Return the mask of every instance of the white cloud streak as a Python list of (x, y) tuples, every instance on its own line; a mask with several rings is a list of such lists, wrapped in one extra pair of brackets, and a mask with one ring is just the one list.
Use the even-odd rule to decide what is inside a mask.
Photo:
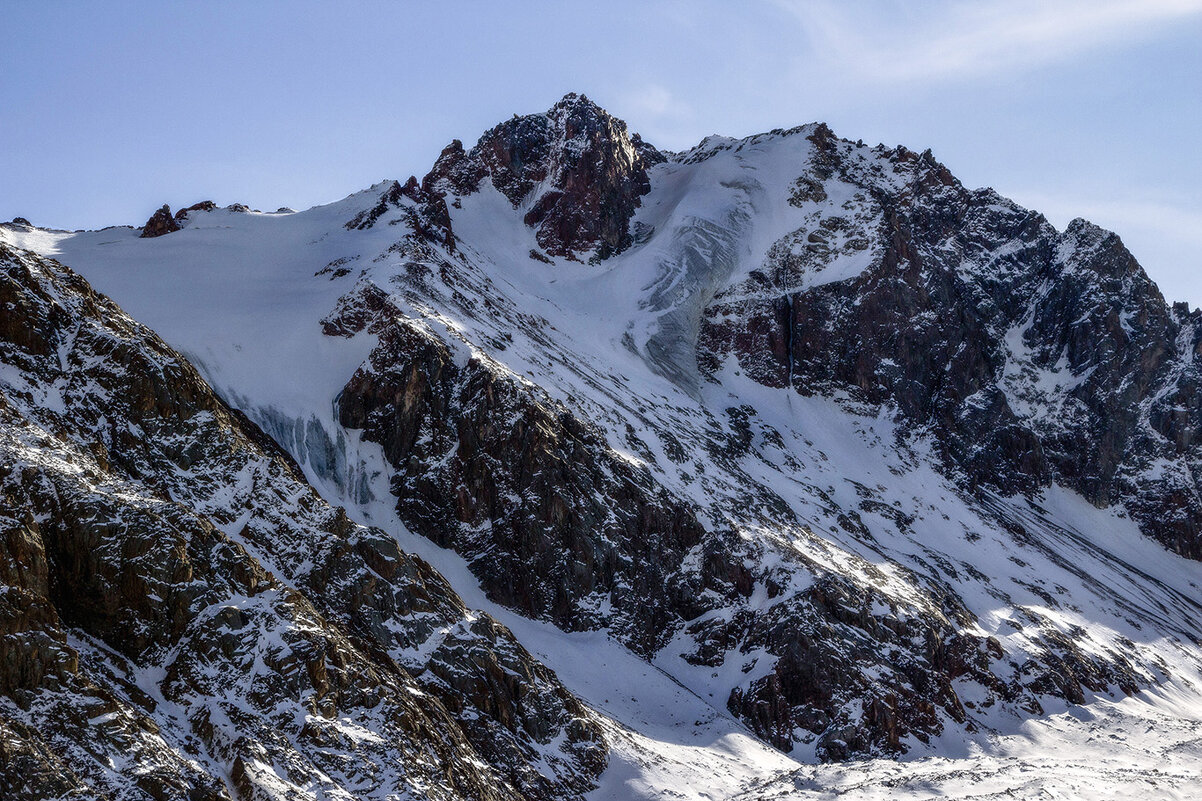
[(631, 109), (631, 113), (657, 118), (666, 117), (679, 117), (691, 114), (691, 109), (687, 104), (679, 100), (669, 89), (659, 84), (647, 84), (630, 91), (620, 96), (624, 107)]
[(1016, 201), (1040, 211), (1055, 225), (1062, 227), (1073, 218), (1080, 217), (1122, 234), (1138, 228), (1142, 231), (1154, 233), (1164, 239), (1202, 247), (1202, 208), (1191, 204), (1119, 199), (1099, 199), (1095, 197), (1067, 197), (1031, 192), (1019, 191), (1010, 194)]
[(880, 3), (869, 6), (813, 0), (776, 0), (776, 4), (798, 22), (819, 58), (829, 66), (867, 82), (883, 84), (938, 80), (958, 80), (1007, 71), (1019, 71), (1062, 60), (1099, 47), (1132, 44), (1182, 21), (1202, 16), (1202, 0), (1067, 0), (1058, 3), (1041, 0), (1012, 0), (1008, 2)]

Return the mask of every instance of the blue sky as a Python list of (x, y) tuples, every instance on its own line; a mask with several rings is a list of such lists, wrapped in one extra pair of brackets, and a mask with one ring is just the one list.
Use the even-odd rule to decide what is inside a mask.
[(1202, 0), (946, 2), (763, 2), (289, 3), (6, 3), (0, 45), (0, 154), (0, 220), (22, 215), (41, 225), (73, 228), (140, 223), (164, 201), (176, 207), (205, 199), (269, 209), (326, 203), (384, 178), (423, 174), (450, 138), (472, 142), (485, 128), (513, 114), (544, 110), (568, 90), (586, 93), (663, 149), (684, 149), (711, 132), (736, 136), (823, 119), (844, 137), (931, 149), (967, 185), (989, 186), (1048, 215), (1058, 227), (1081, 215), (1118, 232), (1170, 298), (1202, 301)]

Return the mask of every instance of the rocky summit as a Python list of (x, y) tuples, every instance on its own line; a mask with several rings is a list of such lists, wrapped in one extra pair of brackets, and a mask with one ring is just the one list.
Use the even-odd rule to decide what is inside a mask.
[[(1196, 758), (1202, 721), (1202, 372), (1202, 312), (1167, 302), (1117, 235), (1076, 219), (1064, 231), (988, 189), (968, 189), (929, 152), (849, 141), (818, 123), (664, 153), (583, 95), (569, 94), (545, 113), (511, 117), (468, 146), (452, 141), (422, 178), (384, 182), (326, 206), (270, 214), (204, 201), (173, 215), (165, 205), (143, 227), (77, 233), (0, 223), (0, 796), (16, 798), (201, 799), (629, 799), (790, 797), (887, 785), (901, 798), (976, 777), (998, 797), (1058, 788), (1182, 794), (1202, 780)], [(866, 784), (849, 786), (848, 759)]]

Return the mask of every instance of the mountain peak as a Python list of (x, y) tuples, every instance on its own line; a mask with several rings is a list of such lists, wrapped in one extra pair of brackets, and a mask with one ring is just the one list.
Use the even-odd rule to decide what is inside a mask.
[(651, 190), (646, 168), (666, 158), (636, 134), (630, 135), (625, 122), (615, 117), (582, 94), (568, 93), (547, 112), (513, 117), (489, 129), (467, 153), (457, 141), (446, 147), (422, 185), (430, 189), (464, 195), (476, 192), (485, 176), (514, 206), (525, 211), (525, 222), (536, 229), (538, 244), (550, 254), (575, 259), (585, 252), (600, 260), (622, 250), (632, 242), (627, 226), (643, 195)]
[(562, 110), (577, 111), (598, 116), (611, 116), (608, 111), (598, 105), (583, 94), (578, 94), (574, 92), (568, 92), (558, 101), (554, 105), (548, 113), (552, 113)]

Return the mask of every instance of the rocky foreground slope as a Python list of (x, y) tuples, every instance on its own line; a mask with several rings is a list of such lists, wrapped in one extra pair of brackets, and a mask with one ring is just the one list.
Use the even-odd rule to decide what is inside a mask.
[[(83, 350), (72, 374), (65, 352), (90, 340), (64, 336), (38, 350), (12, 325), (4, 386), (14, 425), (45, 427), (58, 439), (19, 439), (32, 466), (5, 486), (49, 482), (114, 450), (104, 425), (135, 432), (112, 441), (155, 455), (106, 463), (123, 481), (210, 525), (221, 544), (311, 606), (312, 625), (365, 660), (340, 691), (423, 699), (425, 718), (339, 760), (335, 775), (300, 737), (283, 742), (255, 734), (266, 710), (228, 719), (242, 746), (227, 745), (193, 722), (188, 740), (156, 737), (213, 776), (254, 759), (265, 795), (275, 774), (301, 798), (316, 770), (358, 798), (363, 775), (392, 775), (417, 795), (565, 796), (605, 782), (606, 735), (647, 719), (633, 705), (594, 693), (588, 671), (543, 650), (573, 676), (571, 693), (488, 616), (469, 613), (435, 571), (397, 546), (424, 553), (474, 597), (569, 632), (603, 631), (711, 709), (800, 761), (960, 752), (1075, 704), (1118, 704), (1172, 687), (1195, 694), (1202, 636), (1198, 415), (1199, 312), (1166, 302), (1116, 236), (1077, 220), (1064, 232), (989, 190), (966, 190), (931, 154), (844, 141), (820, 124), (741, 139), (709, 138), (685, 153), (660, 153), (586, 98), (570, 94), (547, 113), (514, 118), (485, 133), (473, 148), (452, 142), (423, 179), (389, 182), (309, 212), (264, 214), (200, 203), (164, 225), (69, 234), (13, 224), (0, 229), (27, 287), (80, 281), (33, 250), (69, 263), (189, 357), (223, 400), (188, 368), (189, 426), (123, 386), (86, 402), (49, 390), (64, 372), (91, 383), (118, 369), (127, 351)], [(82, 582), (46, 550), (45, 630), (115, 702), (137, 704), (129, 684), (174, 715), (161, 732), (182, 731), (216, 686), (169, 698), (162, 679), (130, 679), (136, 665), (162, 671), (182, 648), (105, 632), (53, 589)], [(431, 736), (464, 775), (395, 774)], [(356, 745), (388, 724), (373, 705), (335, 701)], [(58, 755), (75, 734), (45, 744), (27, 703), (10, 713), (29, 748)], [(119, 580), (133, 619), (176, 596)], [(269, 628), (243, 625), (242, 654), (264, 646)], [(24, 488), (18, 501), (43, 528), (40, 496)], [(305, 683), (281, 685), (273, 704), (309, 697)], [(206, 597), (204, 608), (232, 608), (240, 586)], [(645, 777), (623, 785), (629, 796), (663, 791)], [(55, 330), (80, 325), (73, 310), (53, 315)], [(238, 748), (279, 748), (280, 757), (245, 756)], [(106, 494), (118, 511), (137, 493)], [(290, 663), (253, 662), (290, 677)]]
[(606, 744), (587, 710), (496, 621), (466, 608), (441, 576), (382, 532), (357, 525), (314, 493), (287, 454), (242, 415), (217, 398), (188, 362), (58, 263), (0, 245), (0, 362), (3, 366), (0, 490), (3, 494), (3, 638), (0, 642), (0, 780), (5, 798), (290, 798), (340, 791), (364, 798), (564, 798), (587, 790), (605, 763)]

